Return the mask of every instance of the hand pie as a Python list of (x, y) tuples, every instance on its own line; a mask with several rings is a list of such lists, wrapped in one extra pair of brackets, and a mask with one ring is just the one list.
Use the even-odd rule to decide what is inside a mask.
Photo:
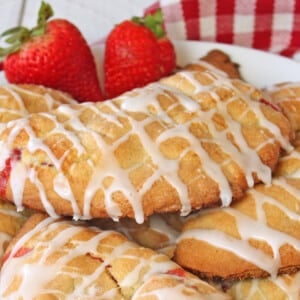
[(188, 218), (183, 227), (182, 233), (179, 237), (175, 252), (175, 259), (178, 263), (205, 278), (220, 280), (237, 280), (251, 278), (261, 278), (271, 276), (275, 277), (281, 274), (292, 274), (300, 270), (300, 188), (300, 166), (292, 168), (290, 166), (292, 157), (299, 156), (295, 149), (289, 156), (281, 158), (279, 165), (284, 176), (274, 177), (270, 185), (259, 184), (247, 191), (246, 196), (240, 201), (233, 204), (228, 208), (209, 210), (204, 210)]
[(75, 222), (62, 219), (55, 220), (40, 214), (36, 214), (29, 219), (9, 247), (7, 251), (1, 272), (0, 291), (1, 299), (104, 299), (133, 299), (137, 300), (154, 299), (165, 299), (166, 294), (182, 299), (222, 299), (229, 299), (229, 297), (184, 270), (166, 256), (140, 246), (127, 240), (125, 236), (113, 231), (104, 231)]
[[(7, 129), (0, 135), (0, 178), (8, 183), (2, 197), (15, 203), (17, 207), (27, 206), (38, 211), (45, 211), (51, 216), (66, 215), (84, 219), (99, 217), (110, 217), (117, 221), (120, 217), (132, 217), (142, 224), (145, 216), (149, 216), (156, 212), (160, 213), (180, 211), (183, 216), (195, 209), (214, 206), (227, 206), (234, 200), (240, 199), (247, 189), (259, 181), (270, 183), (272, 173), (282, 149), (290, 149), (289, 141), (291, 134), (290, 125), (284, 116), (267, 105), (251, 100), (249, 93), (253, 94), (254, 87), (249, 91), (240, 80), (238, 84), (211, 72), (183, 72), (177, 79), (185, 84), (180, 89), (160, 83), (154, 83), (143, 88), (134, 90), (115, 99), (98, 103), (87, 103), (62, 106), (47, 113), (36, 113), (10, 123)], [(167, 84), (176, 83), (176, 74)]]

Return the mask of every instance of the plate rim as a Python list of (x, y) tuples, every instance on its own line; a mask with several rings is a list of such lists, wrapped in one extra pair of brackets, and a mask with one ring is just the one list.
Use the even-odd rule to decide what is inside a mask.
[[(213, 49), (220, 49), (230, 56), (230, 58), (240, 66), (240, 71), (245, 79), (258, 87), (264, 87), (278, 83), (289, 81), (300, 81), (300, 63), (292, 59), (275, 53), (253, 48), (249, 48), (244, 46), (215, 42), (205, 41), (197, 41), (173, 40), (174, 45), (176, 52), (178, 66), (181, 66), (190, 61), (184, 55), (183, 51), (187, 51), (188, 54), (194, 54), (191, 60), (199, 59), (202, 55)], [(255, 69), (255, 63), (247, 63), (246, 65), (245, 58), (250, 57), (259, 62), (263, 62), (264, 61), (271, 64), (267, 66), (268, 70), (266, 68), (257, 71), (257, 74), (264, 73), (264, 75), (261, 74), (256, 81), (255, 74), (248, 74), (248, 67)], [(289, 73), (278, 72), (277, 66), (283, 67)], [(200, 50), (198, 57), (198, 59), (193, 51)], [(261, 78), (270, 80), (261, 81)], [(252, 69), (251, 72), (255, 72)]]

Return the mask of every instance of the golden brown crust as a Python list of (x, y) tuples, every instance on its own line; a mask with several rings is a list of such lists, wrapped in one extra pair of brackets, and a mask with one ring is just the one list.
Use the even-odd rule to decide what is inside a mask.
[[(1, 275), (6, 279), (0, 282), (0, 291), (1, 299), (8, 299), (14, 297), (49, 299), (48, 297), (72, 297), (72, 299), (141, 299), (145, 292), (153, 293), (152, 299), (162, 299), (167, 288), (174, 295), (178, 297), (183, 296), (187, 297), (182, 299), (195, 299), (208, 299), (212, 295), (218, 296), (222, 299), (228, 299), (228, 297), (186, 271), (163, 255), (128, 241), (124, 236), (116, 232), (98, 230), (94, 227), (89, 227), (82, 223), (80, 224), (66, 220), (54, 220), (42, 214), (36, 214), (29, 219), (11, 244), (7, 252), (6, 259)], [(39, 272), (39, 279), (33, 287), (25, 274)]]
[[(140, 221), (156, 212), (162, 213), (181, 211), (184, 215), (194, 209), (224, 205), (241, 198), (249, 187), (260, 180), (267, 182), (276, 164), (282, 148), (287, 146), (291, 133), (288, 121), (282, 114), (265, 105), (251, 100), (257, 98), (257, 89), (240, 81), (234, 81), (210, 72), (192, 72), (184, 71), (151, 85), (125, 94), (116, 99), (100, 103), (89, 103), (65, 106), (47, 113), (35, 113), (17, 122), (1, 134), (3, 151), (2, 166), (8, 158), (6, 152), (21, 151), (20, 158), (16, 164), (23, 170), (24, 190), (21, 201), (24, 205), (51, 215), (64, 215), (87, 218), (96, 217), (134, 217)], [(10, 176), (4, 197), (11, 201), (15, 201), (14, 178)]]
[[(246, 196), (239, 202), (233, 204), (230, 208), (218, 209), (201, 213), (187, 220), (183, 227), (183, 231), (175, 250), (175, 261), (204, 278), (224, 280), (239, 280), (249, 278), (262, 278), (270, 275), (285, 274), (291, 274), (300, 269), (300, 233), (299, 210), (300, 180), (279, 177), (273, 179), (272, 184), (267, 186), (260, 184), (248, 191)], [(265, 261), (265, 265), (260, 262)]]
[[(68, 104), (76, 102), (72, 98), (65, 93), (51, 89), (36, 85), (23, 84), (9, 84), (0, 86), (0, 132), (7, 122), (23, 117), (31, 113), (42, 112), (48, 111), (59, 106), (59, 105), (68, 103)], [(1, 258), (11, 238), (16, 234), (31, 212), (26, 210), (21, 213), (16, 212), (15, 206), (0, 200), (0, 236), (1, 238), (0, 253)]]

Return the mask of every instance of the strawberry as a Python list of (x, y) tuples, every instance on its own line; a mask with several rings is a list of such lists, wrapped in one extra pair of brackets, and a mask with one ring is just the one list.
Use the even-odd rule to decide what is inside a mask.
[(151, 29), (154, 33), (156, 35), (159, 47), (160, 65), (161, 73), (161, 77), (166, 76), (172, 73), (176, 66), (176, 56), (174, 46), (170, 40), (167, 36), (163, 26), (163, 17), (162, 13), (160, 9), (148, 14), (143, 18), (136, 18), (134, 19)]
[(135, 17), (130, 20), (126, 20), (116, 26), (110, 33), (107, 38), (106, 43), (104, 59), (104, 81), (106, 97), (111, 98), (131, 89), (144, 86), (148, 83), (155, 81), (164, 76), (171, 73), (175, 66), (175, 53), (173, 45), (166, 36), (162, 26), (162, 16), (160, 11), (153, 15), (148, 15), (143, 18)]
[(160, 75), (159, 64), (158, 48), (156, 39), (154, 35), (148, 28), (130, 21), (126, 20), (115, 27), (108, 37), (106, 41), (104, 61), (104, 80), (106, 97), (111, 98), (133, 88), (142, 86), (158, 79)]
[(47, 21), (53, 14), (51, 6), (46, 3), (42, 2), (39, 12), (38, 25), (30, 30), (24, 27), (17, 27), (3, 33), (2, 36), (8, 36), (6, 42), (10, 44), (10, 47), (0, 49), (0, 56), (5, 56), (3, 66), (7, 80), (12, 83), (26, 83), (43, 85), (52, 88), (61, 90), (70, 94), (77, 100), (81, 102), (86, 101), (98, 101), (103, 100), (100, 84), (97, 76), (96, 67), (92, 53), (86, 41), (76, 26), (64, 19), (55, 19)]
[(167, 37), (163, 37), (159, 39), (158, 40), (159, 49), (160, 55), (160, 62), (161, 78), (170, 74), (174, 71), (176, 64), (176, 56), (173, 44), (172, 43)]

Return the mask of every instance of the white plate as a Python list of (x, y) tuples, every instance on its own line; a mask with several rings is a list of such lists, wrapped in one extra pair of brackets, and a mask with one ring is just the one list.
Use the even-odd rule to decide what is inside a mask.
[(179, 65), (183, 65), (205, 55), (209, 51), (213, 49), (219, 49), (224, 51), (230, 56), (232, 60), (240, 65), (240, 70), (244, 79), (258, 87), (265, 87), (276, 83), (290, 81), (300, 81), (300, 63), (288, 58), (266, 52), (253, 49), (225, 44), (209, 42), (185, 41), (174, 41), (177, 55), (177, 62)]

